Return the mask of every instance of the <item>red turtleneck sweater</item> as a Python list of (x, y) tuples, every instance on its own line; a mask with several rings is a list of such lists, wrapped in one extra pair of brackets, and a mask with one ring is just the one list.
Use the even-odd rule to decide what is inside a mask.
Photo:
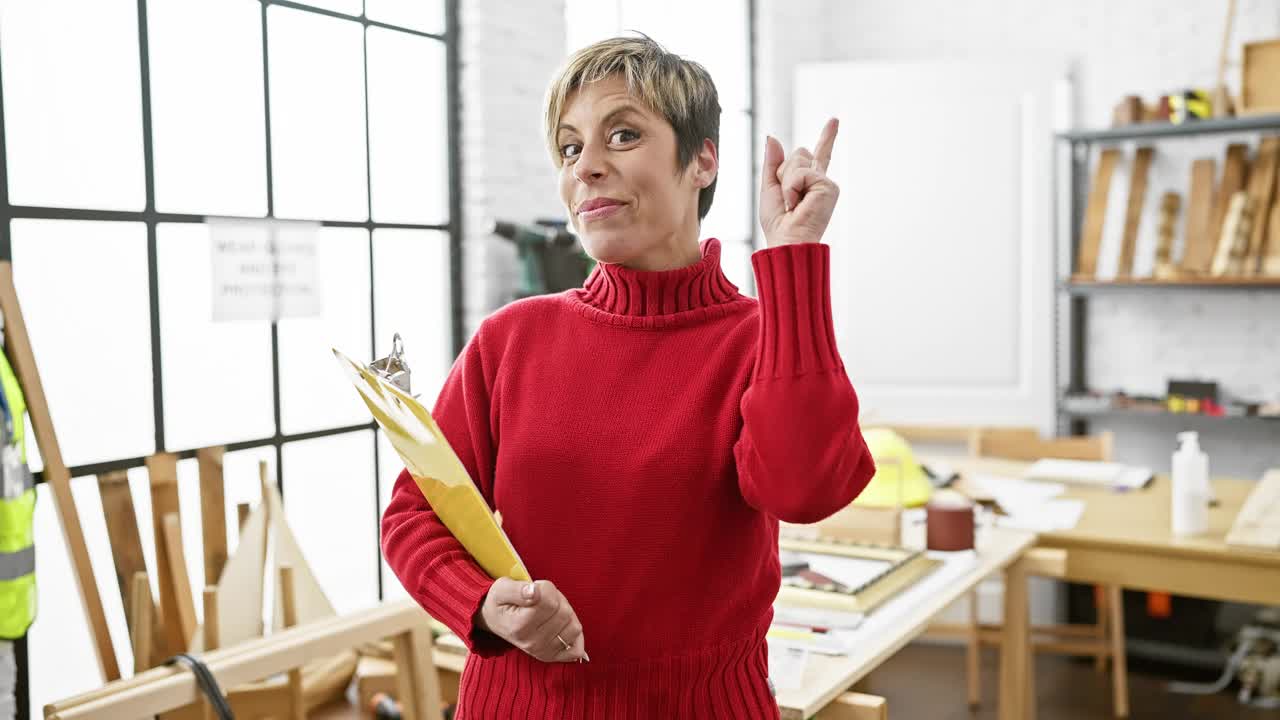
[(814, 522), (850, 503), (875, 472), (857, 423), (858, 403), (834, 342), (829, 297), (829, 248), (819, 243), (759, 250), (752, 257), (760, 301), (742, 296), (721, 272), (718, 240), (704, 241), (700, 263), (674, 271), (642, 272), (601, 263), (581, 289), (514, 302), (486, 319), (456, 361), (432, 414), (490, 505), (501, 512), (505, 530), (534, 578), (551, 580), (572, 604), (582, 624), (590, 664), (543, 664), (472, 624), (492, 581), (436, 517), (407, 473), (401, 473), (382, 521), (382, 544), (387, 561), (410, 594), (432, 615), (455, 631), (471, 649), (460, 685), (459, 720), (518, 717), (596, 720), (607, 718), (775, 718), (779, 712), (768, 688), (765, 637), (779, 585), (778, 521)]

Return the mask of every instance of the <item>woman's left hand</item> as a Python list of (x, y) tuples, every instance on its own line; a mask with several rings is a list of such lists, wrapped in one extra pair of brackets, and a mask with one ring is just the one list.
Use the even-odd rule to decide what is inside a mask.
[(838, 128), (838, 119), (832, 118), (826, 123), (813, 153), (804, 147), (798, 148), (787, 158), (779, 141), (770, 136), (766, 138), (760, 197), (760, 221), (768, 247), (820, 241), (827, 227), (839, 195), (839, 188), (826, 174)]

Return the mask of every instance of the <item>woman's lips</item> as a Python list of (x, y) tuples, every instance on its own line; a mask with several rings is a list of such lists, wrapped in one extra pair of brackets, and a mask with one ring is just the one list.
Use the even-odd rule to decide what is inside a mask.
[(588, 222), (601, 220), (611, 216), (625, 207), (625, 203), (614, 203), (579, 212), (579, 219), (585, 222)]

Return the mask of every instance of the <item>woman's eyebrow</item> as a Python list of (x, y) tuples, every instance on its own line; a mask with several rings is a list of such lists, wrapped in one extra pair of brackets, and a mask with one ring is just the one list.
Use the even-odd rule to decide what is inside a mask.
[[(607, 125), (618, 116), (630, 113), (639, 115), (643, 114), (637, 106), (630, 104), (624, 104), (615, 108), (605, 115), (601, 122), (602, 125)], [(564, 130), (572, 132), (577, 132), (576, 128), (570, 124), (561, 121), (557, 128), (557, 133)]]

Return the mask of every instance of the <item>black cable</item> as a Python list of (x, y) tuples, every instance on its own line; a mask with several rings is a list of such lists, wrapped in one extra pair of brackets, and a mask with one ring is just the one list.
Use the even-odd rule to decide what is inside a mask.
[(189, 654), (182, 653), (172, 657), (165, 661), (165, 665), (183, 664), (188, 667), (196, 677), (197, 683), (218, 716), (219, 720), (234, 720), (234, 716), (226, 699), (219, 687), (215, 678), (203, 661)]

